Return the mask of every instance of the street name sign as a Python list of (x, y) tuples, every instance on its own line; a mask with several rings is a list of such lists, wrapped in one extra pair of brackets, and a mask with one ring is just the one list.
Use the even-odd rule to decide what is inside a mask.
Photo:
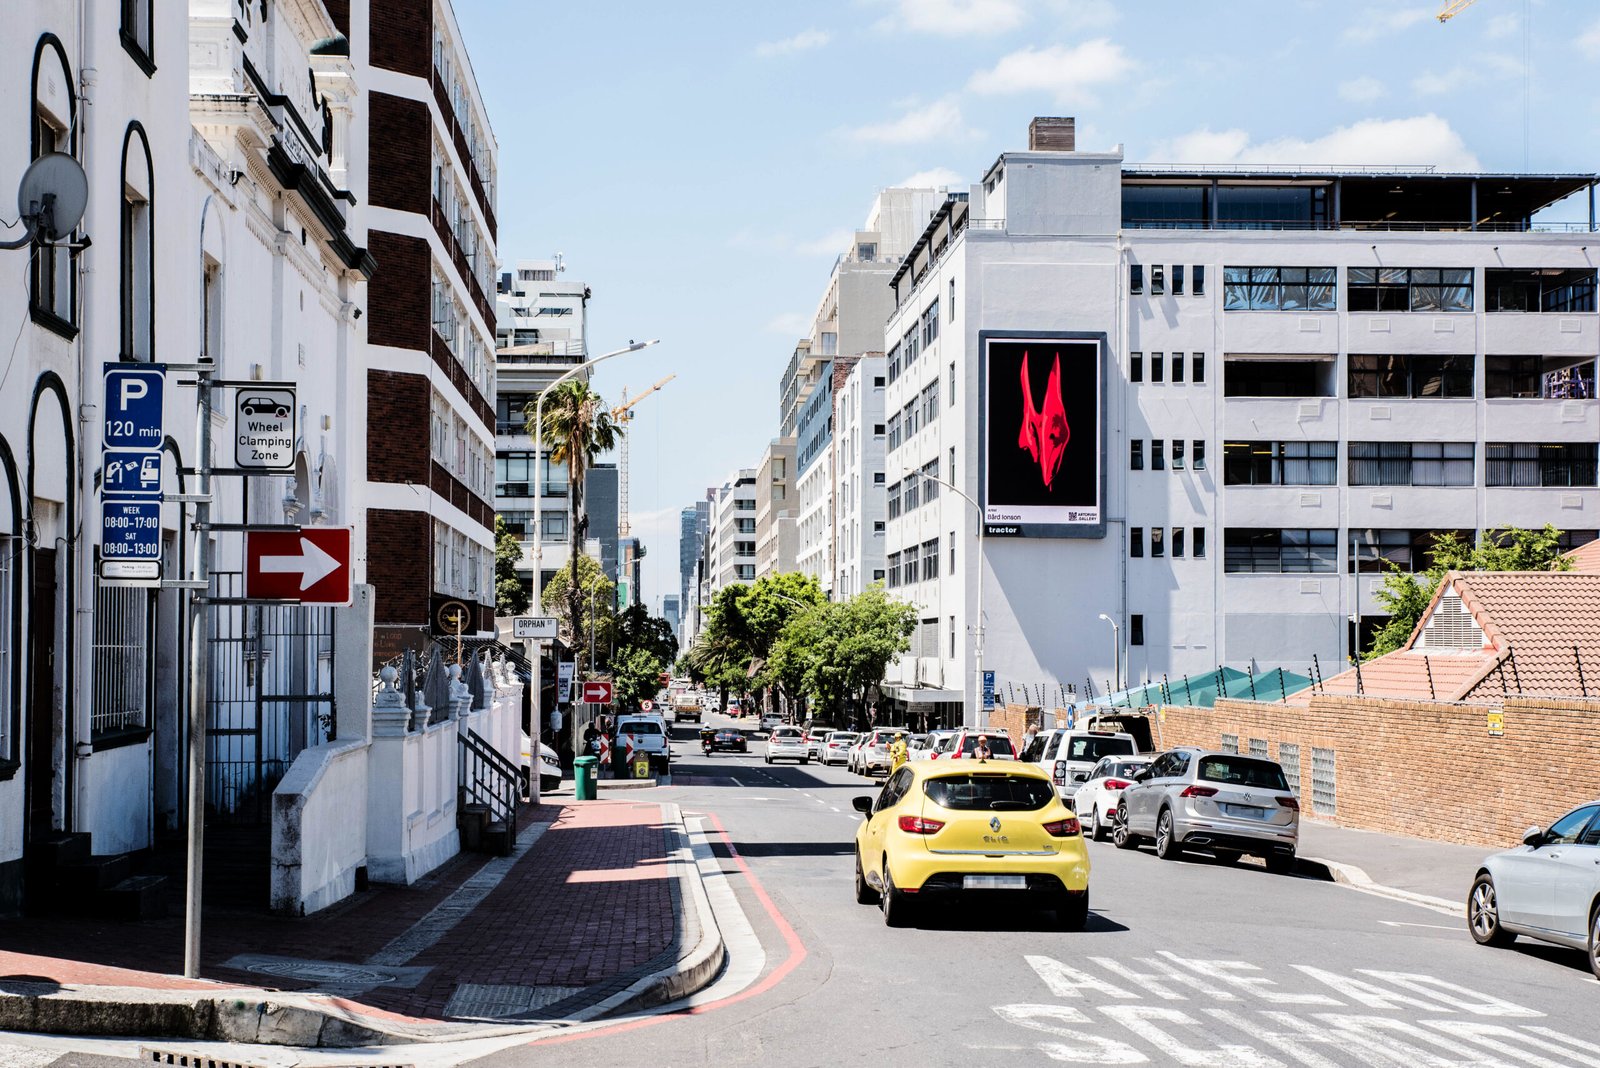
[(612, 683), (603, 681), (587, 681), (582, 684), (582, 701), (586, 703), (608, 705), (612, 703)]
[(238, 468), (263, 471), (293, 471), (295, 462), (296, 420), (296, 394), (293, 385), (275, 384), (239, 388), (236, 393), (235, 446), (235, 463)]
[(104, 364), (104, 419), (102, 428), (100, 577), (129, 584), (158, 585), (161, 578), (161, 451), (164, 439), (163, 409), (166, 366), (116, 361)]
[(517, 639), (540, 640), (554, 640), (557, 636), (557, 619), (553, 617), (513, 617), (513, 637)]
[(353, 602), (353, 529), (328, 527), (293, 530), (245, 530), (245, 597), (251, 600), (271, 600), (311, 605), (346, 606)]

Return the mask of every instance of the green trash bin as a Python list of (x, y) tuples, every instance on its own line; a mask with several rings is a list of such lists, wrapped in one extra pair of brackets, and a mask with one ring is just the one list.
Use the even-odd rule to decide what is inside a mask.
[(597, 770), (598, 758), (591, 756), (581, 756), (574, 759), (575, 800), (597, 800)]

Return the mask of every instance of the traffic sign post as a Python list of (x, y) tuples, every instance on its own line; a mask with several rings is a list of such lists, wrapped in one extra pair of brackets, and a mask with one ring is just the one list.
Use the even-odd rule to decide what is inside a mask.
[(353, 603), (352, 557), (353, 529), (328, 527), (293, 530), (245, 530), (245, 597), (249, 600), (268, 600), (304, 604), (347, 606)]
[(293, 471), (295, 462), (297, 396), (294, 384), (264, 383), (237, 389), (235, 401), (235, 464), (237, 468), (263, 472)]

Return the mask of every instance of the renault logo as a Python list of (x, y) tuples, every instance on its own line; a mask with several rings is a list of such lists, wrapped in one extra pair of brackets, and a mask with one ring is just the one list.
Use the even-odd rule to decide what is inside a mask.
[(999, 832), (1001, 828), (1001, 820), (996, 816), (990, 818), (989, 825), (994, 832)]

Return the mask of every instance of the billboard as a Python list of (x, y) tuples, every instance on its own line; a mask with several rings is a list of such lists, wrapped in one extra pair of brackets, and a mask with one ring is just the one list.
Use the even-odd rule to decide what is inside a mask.
[(1036, 537), (1105, 537), (1103, 334), (1017, 333), (980, 332), (982, 496), (987, 536)]

